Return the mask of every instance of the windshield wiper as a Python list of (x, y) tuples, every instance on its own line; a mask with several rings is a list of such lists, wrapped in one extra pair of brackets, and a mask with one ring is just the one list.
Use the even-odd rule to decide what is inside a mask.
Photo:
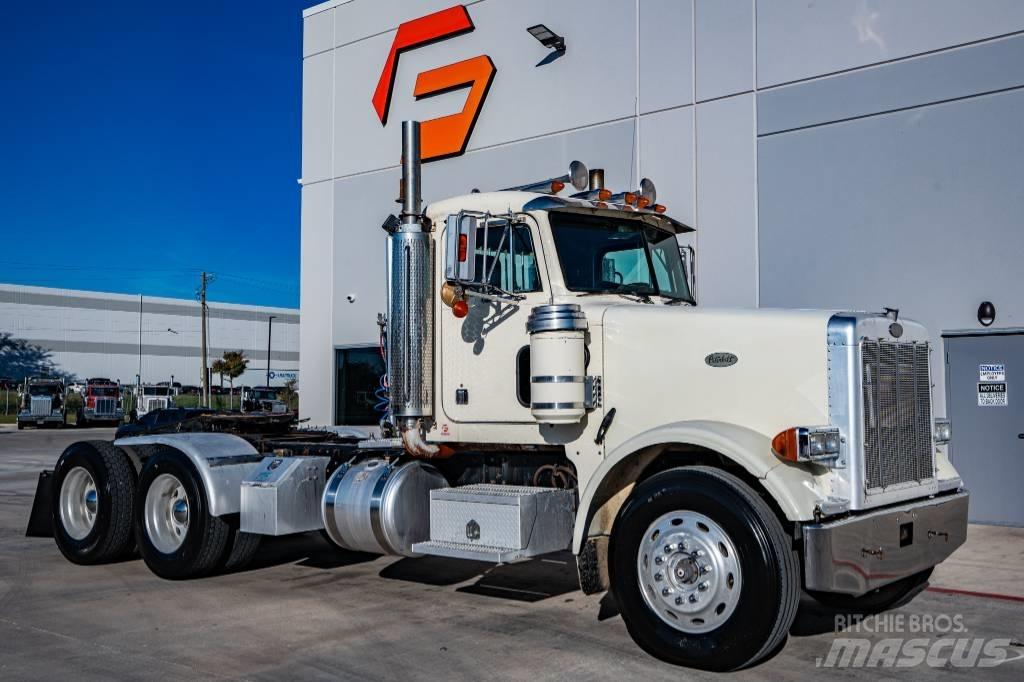
[(645, 303), (652, 303), (650, 295), (661, 295), (656, 291), (652, 290), (650, 286), (642, 283), (631, 283), (629, 284), (620, 285), (614, 289), (585, 292), (577, 295), (580, 297), (602, 295), (617, 295), (632, 301), (639, 301)]

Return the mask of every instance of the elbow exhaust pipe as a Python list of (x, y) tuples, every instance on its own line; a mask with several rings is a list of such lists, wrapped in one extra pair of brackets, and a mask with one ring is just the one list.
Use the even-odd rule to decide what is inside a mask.
[(387, 367), (392, 421), (398, 429), (406, 451), (416, 457), (435, 457), (440, 449), (425, 442), (423, 434), (433, 416), (434, 303), (432, 238), (422, 212), (421, 182), (420, 123), (416, 121), (404, 121), (402, 125), (402, 211), (398, 228), (388, 237), (390, 258), (389, 288), (388, 347)]

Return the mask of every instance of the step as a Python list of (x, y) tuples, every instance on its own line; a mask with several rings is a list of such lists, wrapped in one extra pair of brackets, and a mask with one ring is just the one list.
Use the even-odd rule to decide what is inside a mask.
[(430, 492), (430, 541), (413, 544), (413, 551), (424, 554), (503, 563), (566, 549), (571, 543), (574, 519), (574, 496), (572, 491), (537, 487), (479, 484), (434, 490)]

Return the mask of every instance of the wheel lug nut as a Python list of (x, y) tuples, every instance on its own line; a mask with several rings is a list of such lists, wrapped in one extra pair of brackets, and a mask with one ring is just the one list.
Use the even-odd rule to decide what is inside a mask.
[(697, 603), (698, 599), (697, 593), (693, 593), (689, 595), (689, 602), (692, 603)]
[(700, 569), (701, 574), (706, 574), (711, 572), (713, 567), (709, 564), (706, 565), (702, 565)]
[(696, 552), (696, 556), (698, 557), (702, 557), (706, 555), (705, 554), (704, 550), (698, 549)]
[(654, 577), (656, 581), (660, 581), (663, 579), (663, 575), (661, 572), (657, 572)]
[(655, 563), (660, 565), (664, 561), (663, 557), (659, 556), (656, 556), (655, 559)]
[(698, 589), (701, 591), (705, 591), (709, 588), (710, 584), (709, 581), (704, 581), (700, 583), (699, 582)]
[(671, 544), (669, 544), (664, 546), (664, 551), (666, 554), (671, 553), (673, 548)]
[(670, 589), (666, 587), (667, 588), (663, 588), (662, 593), (663, 596), (668, 596), (671, 592), (671, 590)]

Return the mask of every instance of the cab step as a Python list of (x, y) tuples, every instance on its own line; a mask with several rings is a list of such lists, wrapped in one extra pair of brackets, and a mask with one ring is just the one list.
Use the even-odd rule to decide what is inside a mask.
[(453, 488), (436, 489), (430, 492), (430, 540), (413, 544), (413, 551), (419, 554), (504, 563), (566, 549), (571, 545), (574, 521), (574, 496), (572, 491), (539, 487), (479, 484)]

